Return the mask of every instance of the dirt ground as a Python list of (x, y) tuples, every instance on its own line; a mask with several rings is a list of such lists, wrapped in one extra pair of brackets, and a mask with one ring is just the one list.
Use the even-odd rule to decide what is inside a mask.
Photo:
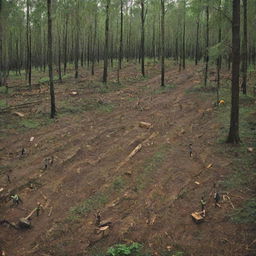
[[(166, 75), (167, 89), (159, 89), (160, 79), (158, 67), (152, 64), (147, 67), (149, 77), (142, 79), (139, 75), (139, 65), (127, 64), (121, 72), (122, 87), (114, 83), (116, 72), (110, 71), (110, 84), (108, 88), (100, 87), (101, 69), (97, 70), (95, 77), (90, 76), (86, 70), (76, 82), (73, 78), (65, 79), (62, 84), (56, 84), (56, 102), (59, 115), (56, 120), (32, 129), (20, 129), (13, 127), (1, 127), (1, 147), (0, 152), (1, 166), (8, 166), (10, 171), (11, 184), (3, 174), (0, 181), (5, 193), (18, 193), (24, 202), (18, 206), (13, 206), (11, 201), (1, 202), (0, 217), (16, 223), (21, 217), (25, 217), (40, 202), (44, 207), (39, 216), (32, 216), (32, 229), (23, 231), (4, 226), (0, 227), (0, 245), (8, 256), (44, 256), (48, 255), (57, 256), (99, 255), (108, 247), (119, 242), (138, 241), (157, 255), (173, 255), (169, 251), (181, 250), (188, 255), (256, 256), (256, 252), (250, 244), (255, 240), (255, 227), (247, 225), (238, 225), (231, 222), (228, 217), (234, 207), (240, 206), (243, 196), (242, 191), (232, 191), (232, 201), (221, 201), (221, 208), (215, 208), (213, 199), (214, 183), (219, 184), (232, 170), (232, 160), (217, 152), (219, 131), (223, 128), (216, 120), (216, 115), (213, 105), (214, 99), (188, 91), (200, 83), (200, 68), (190, 67), (180, 73), (175, 66), (169, 65)], [(32, 91), (24, 90), (17, 91), (19, 80), (13, 80), (8, 86), (16, 86), (12, 97), (8, 99), (10, 105), (27, 102), (36, 102), (2, 114), (3, 122), (15, 122), (34, 115), (40, 115), (47, 119), (49, 96), (47, 85), (35, 86)], [(207, 201), (205, 222), (199, 225), (195, 224), (189, 214), (200, 209), (200, 200), (203, 195)], [(112, 221), (111, 229), (99, 234), (95, 230), (95, 213), (99, 210), (104, 220)], [(43, 171), (43, 160), (49, 156), (54, 156), (54, 163)], [(126, 158), (139, 144), (141, 148), (131, 159)], [(152, 127), (148, 129), (138, 125), (141, 121), (151, 123)], [(14, 115), (14, 111), (24, 112), (25, 118)], [(189, 156), (189, 143), (193, 145), (193, 157)], [(23, 146), (26, 151), (24, 156), (19, 156)], [(219, 191), (226, 193), (231, 191), (224, 191), (220, 185)], [(76, 91), (78, 95), (72, 95), (72, 91)], [(30, 137), (35, 137), (31, 143)]]

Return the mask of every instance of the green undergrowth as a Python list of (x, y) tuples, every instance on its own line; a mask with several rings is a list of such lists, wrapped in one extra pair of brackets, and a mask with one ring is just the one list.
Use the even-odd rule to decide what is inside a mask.
[[(28, 117), (27, 116), (23, 117), (22, 118), (11, 115), (6, 116), (6, 118), (2, 119), (0, 119), (0, 127), (4, 130), (4, 129), (11, 130), (13, 129), (20, 132), (24, 132), (26, 131), (35, 129), (46, 126), (50, 124), (55, 120), (51, 119), (50, 120), (50, 115), (47, 113), (38, 113)], [(0, 136), (3, 135), (4, 137), (5, 133), (3, 131)]]
[(89, 101), (84, 101), (79, 100), (75, 102), (67, 101), (68, 100), (59, 102), (58, 107), (58, 112), (60, 115), (71, 114), (79, 114), (86, 111), (96, 111), (108, 113), (112, 112), (114, 108), (114, 104), (107, 103), (103, 102)]
[[(231, 110), (230, 101), (230, 91), (227, 87), (220, 91), (221, 99), (224, 99), (225, 103), (217, 108), (218, 120), (221, 125), (218, 142), (220, 146), (218, 148), (219, 152), (232, 159), (232, 171), (228, 178), (223, 181), (222, 184), (226, 190), (238, 190), (253, 191), (247, 196), (251, 197), (255, 196), (256, 190), (255, 192), (256, 172), (255, 168), (256, 162), (256, 106), (254, 97), (240, 94), (240, 122), (239, 126), (241, 143), (238, 145), (231, 145), (226, 143), (229, 130), (230, 110)], [(256, 203), (255, 199), (249, 198), (240, 208), (235, 210), (231, 215), (231, 220), (237, 223), (256, 223)], [(249, 147), (254, 148), (253, 152), (248, 152)]]
[(93, 195), (87, 199), (86, 199), (76, 206), (71, 208), (69, 211), (69, 213), (68, 220), (73, 221), (74, 221), (94, 210), (95, 210), (103, 206), (108, 200), (108, 196), (104, 193), (95, 193), (97, 194)]
[(146, 159), (146, 160), (143, 167), (142, 168), (139, 172), (138, 176), (136, 178), (136, 190), (140, 191), (146, 188), (147, 185), (154, 180), (152, 176), (152, 173), (155, 173), (153, 172), (161, 167), (166, 157), (167, 153), (169, 149), (167, 145), (161, 145), (155, 153), (148, 159)]
[[(43, 77), (41, 77), (38, 81), (38, 83), (44, 84), (42, 83), (48, 83), (49, 81), (49, 77), (47, 76)], [(71, 74), (67, 74), (62, 76), (62, 80), (69, 79), (67, 78), (72, 78), (72, 75)], [(53, 81), (59, 81), (59, 76), (54, 76), (53, 79)]]
[(176, 88), (176, 85), (174, 84), (167, 84), (164, 86), (158, 86), (160, 87), (156, 89), (151, 93), (154, 94), (163, 94), (168, 92), (172, 89)]
[(6, 107), (7, 107), (6, 104), (6, 100), (0, 100), (0, 111), (2, 107), (2, 109)]

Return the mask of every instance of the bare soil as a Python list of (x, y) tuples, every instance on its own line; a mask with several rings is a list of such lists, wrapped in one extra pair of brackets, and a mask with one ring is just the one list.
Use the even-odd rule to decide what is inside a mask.
[[(221, 145), (217, 142), (221, 125), (217, 122), (213, 96), (201, 96), (197, 93), (188, 93), (189, 90), (200, 83), (200, 75), (199, 68), (189, 67), (184, 71), (178, 72), (177, 67), (171, 65), (166, 74), (167, 89), (159, 88), (160, 78), (157, 65), (148, 65), (148, 78), (142, 79), (138, 74), (138, 66), (128, 63), (121, 72), (122, 87), (115, 83), (116, 72), (110, 72), (110, 86), (99, 90), (101, 70), (97, 70), (95, 77), (90, 76), (86, 70), (76, 82), (72, 77), (56, 85), (56, 100), (59, 114), (56, 120), (32, 129), (19, 129), (10, 125), (1, 127), (1, 147), (0, 151), (1, 165), (11, 169), (11, 184), (7, 182), (6, 176), (2, 174), (0, 182), (5, 192), (17, 192), (24, 202), (18, 206), (13, 206), (11, 201), (1, 203), (0, 218), (15, 222), (35, 208), (38, 201), (45, 207), (39, 216), (32, 216), (32, 229), (23, 231), (1, 226), (0, 239), (2, 248), (8, 256), (50, 255), (54, 256), (69, 255), (94, 255), (119, 242), (138, 241), (158, 255), (168, 255), (167, 251), (178, 250), (183, 251), (188, 255), (225, 255), (236, 256), (255, 255), (250, 244), (255, 240), (255, 227), (246, 225), (238, 225), (231, 222), (229, 216), (234, 207), (238, 207), (246, 196), (240, 191), (232, 191), (231, 201), (221, 201), (221, 208), (215, 208), (213, 197), (213, 185), (223, 181), (232, 170), (232, 160), (217, 152)], [(49, 104), (49, 93), (46, 85), (34, 87), (31, 91), (24, 89), (18, 92), (20, 80), (13, 81), (8, 85), (14, 88), (13, 96), (8, 99), (10, 105), (22, 104), (26, 101), (38, 102), (15, 110), (25, 114), (25, 118), (15, 115), (11, 109), (2, 114), (2, 122), (11, 123), (39, 114), (48, 120)], [(102, 219), (112, 221), (112, 228), (102, 235), (95, 232), (95, 212), (101, 210)], [(191, 213), (200, 209), (200, 200), (203, 195), (207, 201), (205, 222), (198, 225), (192, 221)], [(54, 164), (43, 171), (44, 159), (49, 156), (54, 156)], [(131, 159), (125, 161), (127, 157), (140, 143), (142, 147)], [(153, 127), (149, 129), (138, 127), (141, 121), (151, 123)], [(193, 144), (193, 158), (189, 157), (189, 143)], [(26, 151), (25, 156), (19, 156), (23, 146)], [(72, 95), (71, 91), (77, 91), (78, 95)]]

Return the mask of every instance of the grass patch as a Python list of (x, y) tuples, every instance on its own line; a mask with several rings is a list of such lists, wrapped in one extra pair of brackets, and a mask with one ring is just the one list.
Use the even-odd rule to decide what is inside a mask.
[(22, 127), (30, 129), (34, 129), (39, 127), (40, 125), (41, 124), (37, 121), (32, 119), (25, 119), (21, 121), (20, 124)]
[(231, 217), (231, 219), (233, 222), (241, 224), (241, 223), (256, 224), (256, 199), (254, 198), (249, 200), (242, 206), (244, 207), (236, 209), (235, 209)]
[(0, 100), (0, 108), (5, 108), (6, 106), (6, 101), (4, 100)]
[(97, 111), (109, 113), (113, 111), (114, 107), (114, 105), (113, 104), (94, 102), (96, 101), (91, 101), (83, 102), (79, 101), (75, 102), (63, 101), (59, 103), (59, 112), (61, 115), (64, 114), (78, 114), (87, 111), (92, 111), (97, 110)]
[(163, 94), (168, 92), (172, 89), (176, 88), (176, 85), (174, 84), (167, 84), (164, 86), (159, 86), (159, 88), (153, 91), (153, 94)]
[(119, 191), (123, 189), (125, 185), (125, 181), (122, 177), (118, 176), (120, 177), (117, 177), (114, 181), (112, 185), (112, 188), (117, 191)]
[(73, 220), (83, 216), (94, 210), (101, 207), (107, 202), (108, 198), (106, 194), (100, 193), (98, 193), (85, 200), (78, 205), (74, 207), (72, 207), (69, 211), (69, 220)]
[(139, 175), (137, 176), (136, 183), (136, 189), (139, 190), (143, 190), (146, 186), (152, 179), (151, 175), (154, 171), (155, 170), (161, 167), (163, 163), (166, 156), (167, 150), (167, 146), (163, 145), (165, 146), (161, 146), (158, 151), (154, 153), (152, 157), (146, 160), (144, 165), (143, 170), (141, 170)]
[(198, 84), (194, 86), (189, 88), (190, 89), (186, 89), (185, 92), (189, 94), (190, 93), (216, 93), (216, 85), (214, 84), (208, 84), (205, 88), (205, 86), (201, 84)]
[[(231, 190), (238, 189), (247, 189), (254, 186), (256, 179), (255, 162), (256, 164), (256, 132), (255, 109), (255, 97), (244, 95), (240, 95), (240, 138), (242, 142), (238, 145), (234, 145), (226, 144), (226, 140), (229, 132), (229, 126), (231, 105), (230, 89), (226, 88), (222, 88), (220, 92), (221, 98), (225, 100), (225, 104), (217, 108), (218, 117), (218, 121), (222, 124), (222, 128), (219, 133), (219, 141), (220, 147), (218, 147), (219, 153), (224, 154), (231, 158), (232, 158), (233, 169), (231, 174), (222, 183), (225, 189)], [(249, 199), (241, 208), (235, 209), (231, 215), (231, 220), (237, 223), (256, 223), (256, 199)], [(247, 151), (248, 147), (253, 147), (254, 151), (250, 153)]]

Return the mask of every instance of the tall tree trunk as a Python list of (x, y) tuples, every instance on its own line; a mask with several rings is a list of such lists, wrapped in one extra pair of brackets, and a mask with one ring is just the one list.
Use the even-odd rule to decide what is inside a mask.
[(96, 46), (97, 30), (97, 13), (95, 13), (94, 16), (94, 33), (93, 38), (92, 53), (92, 59), (91, 74), (94, 75), (95, 71), (95, 50)]
[[(222, 57), (220, 53), (217, 60), (217, 104), (218, 104), (220, 99), (219, 97), (220, 81), (220, 75), (221, 65)], [(221, 13), (222, 9), (221, 11), (222, 0), (219, 0), (219, 21), (218, 38), (218, 43), (220, 44), (222, 40), (222, 15)]]
[(165, 86), (165, 0), (161, 0), (161, 86)]
[(55, 99), (54, 87), (53, 78), (53, 58), (52, 39), (52, 27), (51, 8), (51, 0), (47, 0), (48, 19), (48, 57), (49, 75), (49, 83), (50, 89), (51, 107), (51, 118), (54, 118), (56, 114)]
[(67, 36), (68, 32), (68, 20), (69, 16), (67, 14), (66, 16), (65, 24), (65, 28), (64, 43), (64, 74), (66, 74), (67, 64), (67, 52), (68, 34)]
[(4, 81), (4, 80), (3, 76), (4, 78), (3, 65), (3, 34), (2, 19), (3, 7), (2, 0), (0, 0), (0, 86), (2, 86)]
[(58, 51), (59, 49), (58, 56), (58, 69), (59, 81), (62, 82), (62, 78), (61, 63), (61, 37), (60, 33), (61, 29), (58, 33), (58, 49), (59, 47)]
[(106, 0), (106, 12), (105, 29), (105, 45), (104, 60), (104, 64), (103, 79), (103, 83), (105, 84), (107, 83), (108, 69), (108, 60), (109, 40), (109, 12), (110, 0)]
[(207, 0), (206, 13), (206, 41), (205, 58), (205, 69), (204, 80), (204, 84), (205, 88), (207, 86), (208, 74), (209, 57), (209, 0)]
[(26, 79), (28, 79), (29, 88), (31, 89), (31, 34), (30, 17), (30, 0), (27, 0), (26, 4), (27, 10), (26, 14), (27, 22), (26, 28), (27, 50), (27, 62), (26, 75)]
[(140, 5), (141, 3), (141, 55), (140, 53), (141, 61), (141, 72), (143, 76), (144, 78), (145, 76), (145, 63), (144, 65), (145, 59), (145, 17), (144, 4), (144, 0), (141, 0)]
[(242, 57), (242, 88), (243, 94), (246, 94), (247, 92), (247, 76), (248, 58), (248, 45), (247, 28), (247, 0), (243, 0), (243, 9), (244, 15), (243, 32), (243, 37), (242, 52), (243, 50)]
[(199, 52), (198, 54), (199, 50), (199, 27), (200, 21), (200, 17), (198, 14), (198, 18), (196, 24), (197, 25), (196, 28), (196, 40), (195, 55), (195, 65), (198, 65), (198, 58)]
[(120, 82), (120, 71), (122, 67), (123, 51), (123, 0), (120, 0), (120, 37), (119, 52), (119, 56), (118, 71), (117, 78), (119, 84)]
[(76, 0), (76, 5), (77, 9), (76, 16), (76, 38), (75, 55), (75, 77), (77, 80), (78, 76), (78, 71), (79, 55), (79, 10), (80, 12), (79, 7), (79, 2), (80, 1)]
[(184, 70), (185, 68), (186, 62), (185, 58), (186, 58), (185, 40), (186, 30), (186, 0), (184, 0), (184, 6), (183, 21), (183, 29), (182, 44), (182, 66)]
[(230, 128), (228, 137), (227, 142), (230, 143), (236, 144), (240, 142), (239, 131), (239, 86), (240, 52), (240, 0), (233, 0), (233, 9), (232, 32), (232, 85), (231, 94), (232, 92), (231, 101), (232, 101), (231, 106), (231, 113)]

